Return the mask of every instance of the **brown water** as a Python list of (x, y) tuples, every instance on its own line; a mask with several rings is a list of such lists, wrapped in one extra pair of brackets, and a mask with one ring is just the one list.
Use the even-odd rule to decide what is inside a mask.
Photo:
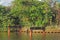
[(31, 37), (29, 33), (28, 34), (26, 33), (12, 32), (10, 32), (10, 36), (9, 37), (7, 32), (0, 32), (0, 40), (60, 40), (60, 33), (46, 33), (45, 37), (42, 33), (33, 33)]

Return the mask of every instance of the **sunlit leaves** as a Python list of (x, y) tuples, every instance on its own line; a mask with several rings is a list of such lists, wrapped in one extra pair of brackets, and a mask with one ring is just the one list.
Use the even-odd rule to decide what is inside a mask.
[[(33, 1), (20, 1), (16, 0), (15, 2), (15, 6), (12, 6), (11, 13), (14, 17), (19, 17), (20, 21), (21, 26), (22, 25), (26, 25), (27, 23), (27, 26), (29, 22), (30, 24), (31, 25), (40, 26), (44, 26), (47, 22), (48, 24), (49, 18), (50, 20), (51, 14), (52, 14), (50, 10), (51, 10), (49, 6), (46, 2)], [(25, 19), (28, 18), (28, 20)]]

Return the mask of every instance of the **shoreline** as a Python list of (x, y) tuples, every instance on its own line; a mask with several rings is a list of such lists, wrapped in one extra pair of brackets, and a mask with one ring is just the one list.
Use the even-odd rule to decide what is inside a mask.
[[(32, 33), (44, 33), (42, 32), (49, 33), (60, 33), (60, 30), (51, 29), (49, 30), (44, 30), (46, 31), (40, 30), (32, 30)], [(21, 30), (19, 31), (9, 31), (12, 32), (17, 32), (26, 33), (30, 33), (30, 30), (26, 31), (28, 30)]]

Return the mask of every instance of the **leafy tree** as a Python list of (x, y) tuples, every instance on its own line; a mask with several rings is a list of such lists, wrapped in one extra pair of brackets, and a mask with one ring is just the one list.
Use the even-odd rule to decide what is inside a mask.
[(7, 16), (9, 13), (10, 9), (7, 8), (9, 7), (5, 7), (1, 5), (0, 6), (0, 28), (4, 29), (2, 30), (7, 30), (8, 24), (9, 24), (8, 20), (9, 20)]
[(18, 0), (20, 1), (16, 0), (15, 0), (11, 9), (11, 14), (13, 17), (17, 17), (21, 20), (20, 21), (19, 23), (22, 25), (27, 26), (25, 25), (34, 26), (32, 25), (37, 26), (44, 26), (47, 22), (48, 24), (49, 20), (53, 17), (52, 16), (51, 10), (49, 6), (46, 2), (32, 1), (24, 1)]

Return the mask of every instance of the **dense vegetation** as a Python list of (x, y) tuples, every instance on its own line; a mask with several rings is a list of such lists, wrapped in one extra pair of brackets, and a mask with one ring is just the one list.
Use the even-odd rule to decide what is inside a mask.
[[(54, 6), (53, 8), (50, 6), (50, 4), (48, 4), (49, 2), (40, 2), (40, 1), (33, 1), (31, 0), (31, 1), (27, 1), (25, 0), (26, 1), (16, 0), (12, 4), (10, 7), (4, 7), (4, 6), (0, 5), (0, 28), (1, 30), (7, 30), (7, 29), (10, 24), (10, 26), (19, 25), (23, 27), (31, 27), (34, 26), (34, 27), (43, 27), (43, 26), (46, 27), (47, 25), (51, 25), (53, 22), (55, 23), (56, 22), (56, 14), (57, 13), (56, 10), (57, 10), (57, 6), (59, 6), (58, 4), (56, 7)], [(55, 7), (55, 9), (54, 8)], [(53, 20), (53, 19), (55, 19)], [(55, 20), (55, 21), (54, 21)]]

